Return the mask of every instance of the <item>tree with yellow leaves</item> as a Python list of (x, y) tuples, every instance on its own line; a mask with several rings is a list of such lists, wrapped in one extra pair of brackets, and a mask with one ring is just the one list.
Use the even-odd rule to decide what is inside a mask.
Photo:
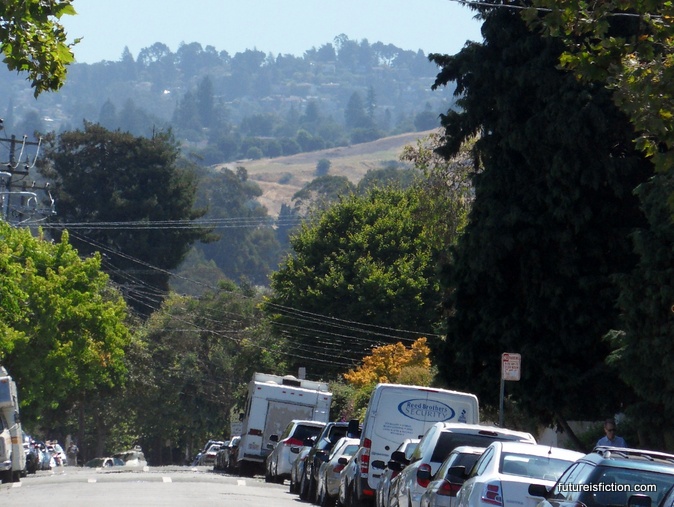
[(433, 376), (431, 371), (430, 350), (425, 337), (420, 337), (407, 349), (403, 343), (399, 342), (374, 348), (371, 355), (364, 358), (360, 366), (344, 374), (345, 380), (356, 387), (370, 387), (378, 383), (403, 383), (407, 384), (420, 382), (424, 385), (430, 384)]

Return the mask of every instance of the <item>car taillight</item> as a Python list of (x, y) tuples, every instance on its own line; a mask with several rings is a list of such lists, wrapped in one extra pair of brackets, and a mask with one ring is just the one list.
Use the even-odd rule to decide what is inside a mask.
[(289, 438), (282, 443), (287, 446), (302, 446), (303, 442), (301, 440), (294, 438)]
[(500, 481), (493, 481), (486, 484), (483, 489), (481, 497), (482, 501), (488, 504), (503, 507), (503, 500), (501, 490), (501, 486)]
[(456, 497), (457, 494), (461, 487), (461, 484), (452, 483), (444, 479), (437, 491), (437, 495), (443, 496)]
[(418, 468), (416, 478), (418, 485), (423, 488), (426, 488), (430, 482), (431, 472), (431, 466), (428, 464), (421, 464)]
[(372, 443), (370, 439), (365, 438), (363, 442), (362, 450), (360, 456), (360, 468), (362, 474), (369, 474), (369, 468), (370, 452)]

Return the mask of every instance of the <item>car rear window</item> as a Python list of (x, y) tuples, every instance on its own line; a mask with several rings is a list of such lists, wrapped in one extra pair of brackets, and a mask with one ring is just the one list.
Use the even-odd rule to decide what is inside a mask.
[(304, 425), (298, 425), (295, 429), (292, 437), (299, 440), (303, 441), (308, 438), (312, 438), (319, 435), (323, 428), (314, 426)]
[(488, 447), (491, 442), (498, 441), (511, 441), (513, 438), (501, 437), (494, 435), (488, 435), (472, 434), (452, 432), (442, 432), (434, 449), (431, 458), (430, 462), (440, 463), (444, 461), (452, 450), (459, 446)]

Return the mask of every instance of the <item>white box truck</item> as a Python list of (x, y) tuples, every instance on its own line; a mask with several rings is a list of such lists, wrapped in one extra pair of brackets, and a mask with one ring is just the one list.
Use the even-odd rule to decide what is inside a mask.
[(269, 452), (270, 436), (274, 434), (280, 435), (292, 419), (298, 419), (328, 422), (332, 395), (329, 391), (327, 383), (298, 379), (293, 376), (280, 376), (256, 372), (248, 387), (247, 401), (242, 416), (241, 440), (238, 448), (237, 462), (240, 476), (250, 476), (264, 471), (264, 463)]
[(353, 479), (351, 494), (355, 504), (367, 504), (372, 503), (382, 471), (369, 465), (378, 460), (388, 462), (393, 452), (406, 439), (419, 439), (435, 422), (453, 422), (479, 424), (479, 412), (478, 399), (474, 394), (429, 387), (380, 383), (373, 389), (366, 411), (361, 435), (360, 448), (355, 459), (358, 463), (353, 465), (360, 469), (359, 478)]
[(13, 482), (18, 482), (25, 468), (25, 453), (23, 445), (23, 437), (19, 414), (19, 408), (16, 384), (5, 368), (0, 365), (0, 475), (2, 483)]

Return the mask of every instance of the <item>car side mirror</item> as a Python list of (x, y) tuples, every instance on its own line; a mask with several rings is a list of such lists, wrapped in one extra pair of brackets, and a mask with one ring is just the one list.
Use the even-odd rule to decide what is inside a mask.
[(529, 495), (540, 497), (547, 498), (549, 492), (548, 488), (544, 485), (540, 484), (529, 484), (528, 491)]
[(306, 438), (305, 440), (304, 438), (303, 445), (306, 446), (311, 447), (313, 446), (315, 442), (313, 438)]
[(315, 457), (321, 461), (325, 462), (328, 458), (328, 453), (324, 451), (318, 451), (315, 453)]
[(404, 469), (406, 465), (398, 461), (390, 460), (387, 465), (387, 467), (391, 470), (395, 472), (399, 472), (403, 470)]
[(652, 502), (651, 498), (647, 495), (643, 494), (634, 494), (629, 497), (627, 503), (628, 507), (651, 507)]
[[(348, 459), (345, 457), (340, 457), (338, 460), (338, 464), (342, 465), (346, 465), (348, 463)], [(374, 467), (374, 462), (373, 465)]]
[(269, 438), (270, 441), (273, 442), (278, 442), (279, 438), (280, 437), (276, 434), (272, 434)]
[(391, 455), (391, 460), (394, 461), (398, 462), (405, 465), (409, 464), (409, 461), (403, 451), (394, 451)]

